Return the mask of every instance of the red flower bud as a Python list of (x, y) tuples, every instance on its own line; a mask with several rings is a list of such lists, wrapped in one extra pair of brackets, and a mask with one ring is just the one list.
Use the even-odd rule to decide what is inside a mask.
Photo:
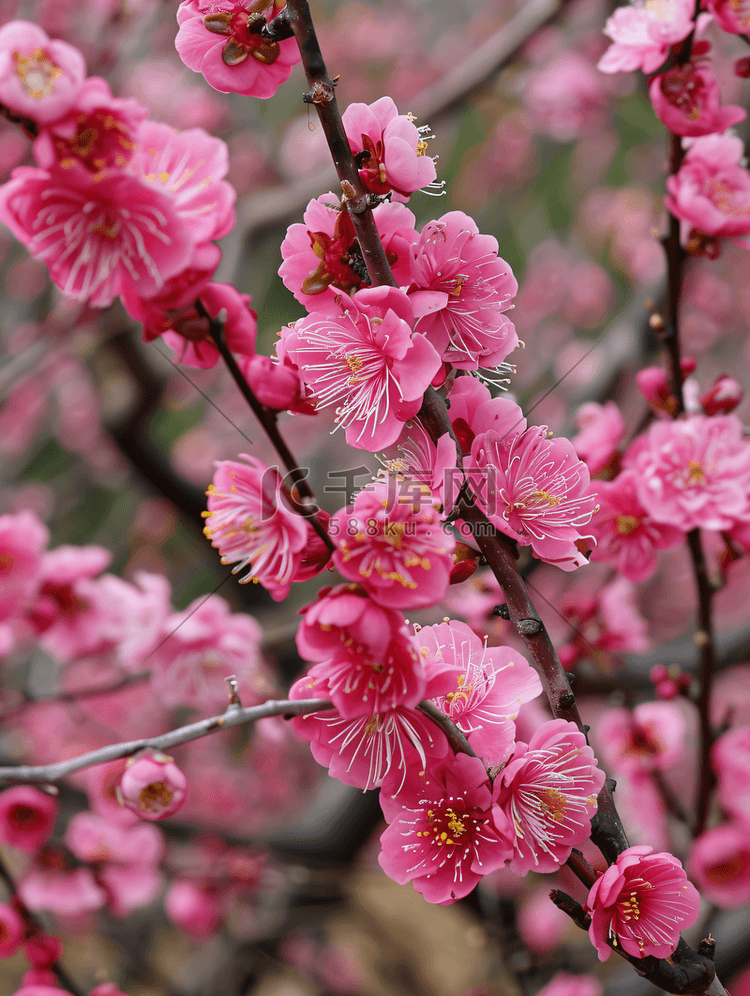
[(725, 374), (718, 376), (709, 391), (700, 397), (700, 401), (706, 415), (727, 414), (735, 409), (743, 399), (743, 390), (739, 382)]

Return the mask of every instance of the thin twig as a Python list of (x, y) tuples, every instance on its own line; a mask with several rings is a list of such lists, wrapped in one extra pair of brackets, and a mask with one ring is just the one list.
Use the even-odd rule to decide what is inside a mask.
[(458, 753), (463, 753), (473, 757), (477, 756), (465, 736), (449, 717), (444, 713), (431, 701), (425, 700), (418, 705), (417, 709), (441, 727), (454, 750)]
[(694, 836), (701, 834), (705, 828), (715, 779), (711, 763), (711, 752), (714, 741), (714, 736), (711, 724), (711, 695), (713, 675), (716, 667), (716, 656), (712, 614), (713, 589), (708, 572), (699, 529), (688, 532), (687, 539), (692, 561), (698, 596), (698, 628), (694, 637), (700, 656), (700, 689), (697, 701), (699, 720), (700, 750), (700, 772)]

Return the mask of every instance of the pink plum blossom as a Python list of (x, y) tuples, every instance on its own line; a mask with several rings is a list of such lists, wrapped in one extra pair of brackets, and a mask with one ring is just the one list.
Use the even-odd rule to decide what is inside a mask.
[[(297, 716), (290, 721), (293, 728), (302, 738), (310, 742), (312, 754), (316, 761), (329, 769), (329, 774), (348, 784), (367, 790), (383, 786), (381, 796), (398, 794), (410, 769), (425, 770), (428, 758), (442, 758), (449, 752), (447, 739), (434, 723), (417, 710), (400, 707), (384, 712), (348, 719), (334, 709)], [(296, 681), (289, 693), (290, 699), (328, 698), (328, 685), (325, 680), (309, 675)], [(425, 695), (439, 694), (447, 690), (442, 673), (429, 679)]]
[(591, 475), (596, 475), (606, 468), (617, 452), (620, 443), (625, 433), (626, 426), (620, 410), (614, 401), (608, 401), (603, 405), (593, 402), (586, 403), (576, 412), (575, 423), (578, 433), (572, 440), (573, 445), (579, 458), (585, 462)]
[(44, 30), (33, 22), (14, 20), (0, 28), (0, 101), (13, 113), (43, 124), (53, 122), (63, 117), (73, 104), (86, 76), (85, 60), (79, 50), (66, 42), (59, 40), (50, 40)]
[(669, 957), (677, 947), (681, 930), (692, 925), (698, 916), (700, 898), (694, 886), (689, 882), (680, 862), (668, 852), (655, 853), (651, 846), (628, 847), (594, 884), (589, 892), (586, 907), (591, 913), (592, 920), (589, 933), (592, 942), (597, 949), (600, 961), (606, 961), (610, 954), (610, 946), (621, 946), (628, 954), (638, 958), (653, 956), (659, 958)]
[(67, 866), (68, 859), (59, 850), (47, 847), (37, 853), (31, 866), (19, 881), (18, 894), (26, 905), (32, 910), (46, 910), (64, 917), (77, 917), (104, 906), (107, 898), (105, 891), (98, 885), (92, 872), (86, 867), (71, 868)]
[[(335, 195), (329, 193), (310, 201), (305, 212), (303, 224), (294, 224), (289, 227), (281, 246), (283, 261), (279, 273), (285, 285), (309, 311), (320, 310), (319, 298), (330, 288), (332, 293), (339, 290), (351, 295), (365, 286), (366, 267), (357, 243), (352, 222), (348, 212)], [(373, 217), (390, 266), (399, 284), (409, 284), (411, 272), (411, 244), (417, 237), (414, 214), (402, 204), (386, 203), (374, 208)]]
[(331, 658), (344, 649), (351, 653), (373, 655), (382, 653), (383, 645), (399, 633), (405, 624), (404, 615), (397, 610), (381, 606), (371, 599), (360, 585), (348, 583), (320, 589), (317, 600), (299, 610), (302, 617), (296, 636), (297, 647), (301, 656), (308, 660), (320, 662)]
[(290, 76), (293, 66), (301, 59), (295, 38), (271, 43), (260, 34), (261, 29), (282, 10), (284, 5), (271, 0), (185, 0), (177, 11), (177, 20), (180, 27), (174, 44), (182, 60), (189, 68), (201, 73), (213, 88), (223, 93), (235, 93), (269, 99)]
[(673, 422), (658, 422), (652, 425), (646, 434), (635, 441), (625, 455), (624, 466), (635, 471), (635, 484), (638, 498), (652, 520), (674, 526), (686, 532), (696, 528), (719, 530), (730, 529), (739, 521), (750, 518), (750, 442), (744, 438), (742, 424), (734, 415), (716, 416), (695, 415)]
[(178, 878), (171, 885), (164, 899), (165, 912), (172, 923), (195, 941), (202, 941), (214, 935), (220, 927), (222, 919), (221, 908), (215, 890), (203, 887), (202, 884), (191, 880)]
[(671, 46), (685, 39), (693, 29), (693, 16), (695, 7), (691, 0), (635, 0), (635, 2), (617, 8), (612, 16), (607, 19), (604, 33), (614, 41), (597, 65), (604, 73), (629, 72), (640, 68), (646, 73), (653, 73), (665, 60)]
[(601, 715), (597, 727), (597, 735), (604, 761), (616, 771), (665, 771), (672, 767), (684, 752), (685, 724), (680, 708), (674, 702), (642, 702), (631, 711), (624, 708), (607, 710)]
[(460, 377), (454, 381), (449, 394), (450, 404), (449, 415), (453, 431), (464, 455), (468, 455), (476, 438), (481, 436), (490, 429), (505, 437), (514, 436), (527, 428), (527, 422), (520, 407), (508, 398), (492, 398), (488, 388), (474, 377)]
[(386, 607), (405, 609), (432, 605), (443, 596), (449, 582), (455, 538), (443, 525), (442, 517), (432, 502), (432, 495), (422, 487), (402, 490), (398, 481), (390, 475), (371, 484), (357, 496), (353, 504), (341, 510), (331, 519), (330, 534), (337, 549), (333, 556), (334, 564), (344, 576), (361, 584), (373, 600)]
[(679, 545), (684, 539), (684, 531), (667, 523), (655, 522), (646, 511), (638, 497), (637, 474), (632, 470), (624, 470), (612, 481), (601, 481), (596, 483), (599, 508), (592, 518), (590, 527), (597, 544), (591, 555), (591, 561), (612, 563), (623, 577), (634, 583), (643, 581), (652, 575), (656, 568), (658, 551)]
[(523, 546), (531, 546), (536, 557), (569, 572), (587, 562), (577, 543), (590, 537), (581, 530), (590, 520), (595, 509), (596, 496), (591, 493), (589, 472), (585, 464), (577, 459), (573, 445), (566, 439), (548, 439), (547, 427), (534, 427), (509, 437), (491, 429), (476, 438), (472, 446), (470, 480), (478, 501), (492, 523)]
[(509, 761), (499, 774), (495, 783), (497, 801), (515, 832), (512, 837), (513, 852), (510, 858), (510, 868), (515, 874), (524, 875), (531, 871), (546, 873), (556, 871), (569, 857), (573, 847), (588, 839), (591, 833), (590, 820), (597, 810), (597, 795), (604, 783), (604, 772), (597, 767), (596, 759), (584, 736), (572, 722), (558, 719), (545, 723), (535, 732), (528, 745), (519, 740)]
[(537, 130), (562, 143), (600, 129), (606, 120), (608, 94), (605, 82), (589, 59), (574, 51), (562, 51), (545, 61), (543, 65), (530, 73), (523, 89), (523, 102)]
[(440, 357), (424, 335), (412, 333), (414, 318), (411, 303), (403, 291), (387, 286), (362, 289), (351, 299), (344, 299), (337, 315), (316, 312), (281, 331), (285, 354), (296, 364), (315, 401), (316, 409), (335, 405), (337, 424), (345, 427), (347, 444), (373, 452), (394, 443), (401, 431), (402, 423), (418, 413), (425, 391), (440, 369)]
[(696, 138), (691, 142), (678, 173), (667, 178), (666, 184), (668, 192), (665, 203), (669, 211), (681, 221), (681, 242), (692, 250), (694, 236), (727, 237), (744, 246), (744, 238), (750, 235), (750, 174), (741, 163), (744, 155), (744, 147), (741, 139), (731, 134), (721, 135), (714, 134)]
[(465, 623), (452, 620), (437, 625), (420, 627), (415, 633), (415, 643), (427, 661), (437, 660), (448, 666), (453, 682), (452, 690), (434, 700), (439, 709), (449, 716), (464, 734), (475, 751), (490, 767), (505, 764), (513, 750), (515, 729), (514, 721), (522, 704), (541, 694), (542, 688), (540, 678), (521, 654), (507, 647), (489, 647)]
[(727, 32), (735, 34), (746, 35), (750, 32), (750, 12), (743, 0), (707, 0), (706, 6), (722, 29)]
[(232, 573), (238, 573), (248, 567), (251, 571), (239, 580), (245, 584), (254, 577), (267, 588), (276, 600), (283, 599), (288, 593), (292, 582), (300, 572), (307, 547), (311, 541), (312, 528), (303, 517), (293, 511), (276, 468), (269, 467), (253, 456), (239, 454), (245, 463), (234, 461), (217, 461), (214, 479), (208, 490), (208, 522), (204, 531), (214, 547), (220, 550), (223, 564), (237, 563)]
[(40, 583), (44, 549), (49, 541), (49, 531), (33, 512), (23, 511), (0, 516), (0, 621), (7, 620), (27, 607), (36, 593)]
[(536, 996), (603, 996), (603, 985), (592, 975), (574, 975), (564, 972), (558, 972), (547, 985), (538, 992)]
[(172, 815), (182, 807), (187, 791), (187, 779), (171, 757), (160, 752), (148, 751), (131, 759), (126, 766), (119, 787), (122, 803), (135, 812), (143, 819), (151, 821), (164, 819)]
[(702, 833), (694, 843), (689, 862), (690, 873), (705, 899), (724, 909), (733, 909), (745, 905), (750, 899), (750, 827), (746, 824), (722, 823)]
[(416, 419), (405, 423), (395, 447), (386, 451), (384, 465), (387, 472), (408, 483), (409, 488), (422, 484), (427, 487), (442, 507), (444, 514), (449, 514), (453, 508), (463, 482), (462, 477), (456, 466), (456, 444), (448, 431), (439, 437), (436, 445), (420, 420)]
[(108, 167), (126, 167), (136, 150), (135, 136), (140, 126), (148, 117), (148, 109), (135, 99), (114, 98), (107, 82), (99, 77), (87, 77), (79, 91), (74, 103), (65, 116), (43, 128), (34, 143), (34, 156), (39, 166), (50, 169), (56, 165), (66, 166), (79, 162), (96, 175)]
[[(544, 954), (552, 952), (562, 944), (570, 931), (571, 919), (550, 901), (550, 886), (547, 880), (543, 880), (543, 885), (525, 894), (517, 909), (517, 925), (520, 938), (529, 950), (537, 954)], [(578, 996), (577, 992), (569, 996)]]
[(718, 797), (722, 810), (740, 821), (750, 824), (750, 786), (748, 782), (747, 773), (750, 766), (750, 726), (739, 726), (723, 734), (715, 743), (712, 750), (712, 763), (718, 778)]
[(392, 98), (384, 96), (371, 105), (351, 103), (342, 116), (343, 124), (365, 188), (375, 194), (383, 195), (391, 191), (394, 201), (407, 202), (410, 194), (420, 189), (436, 186), (436, 169), (432, 158), (426, 155), (427, 142), (423, 136), (430, 128), (418, 129), (411, 115), (400, 115)]
[(495, 803), (487, 773), (480, 759), (458, 754), (449, 761), (431, 764), (423, 774), (411, 773), (396, 801), (381, 795), (381, 803), (389, 826), (382, 835), (379, 863), (389, 877), (401, 884), (412, 881), (415, 889), (429, 902), (446, 906), (468, 894), (484, 875), (503, 866), (510, 856), (512, 830)]
[(4, 903), (0, 903), (0, 959), (12, 957), (22, 942), (26, 933), (26, 926), (16, 910)]
[(503, 313), (512, 307), (511, 300), (519, 288), (509, 265), (498, 254), (498, 242), (493, 236), (480, 234), (476, 222), (463, 212), (453, 211), (426, 225), (413, 248), (411, 281), (408, 292), (418, 320), (416, 330), (427, 337), (445, 362), (459, 369), (497, 368), (519, 343), (513, 324)]
[(746, 118), (746, 111), (741, 107), (734, 105), (721, 106), (719, 86), (712, 69), (704, 59), (694, 58), (683, 66), (675, 66), (650, 80), (649, 93), (656, 115), (672, 133), (691, 137), (721, 133)]
[(30, 786), (15, 786), (0, 793), (0, 840), (6, 844), (32, 853), (39, 849), (51, 836), (57, 816), (58, 807), (56, 801), (48, 795)]
[(260, 653), (261, 629), (255, 619), (245, 613), (231, 613), (227, 603), (220, 597), (215, 595), (208, 599), (203, 596), (197, 599), (183, 611), (170, 615), (164, 620), (159, 637), (159, 644), (149, 658), (153, 692), (165, 705), (193, 707), (213, 711), (228, 702), (228, 689), (225, 679), (232, 675), (237, 678), (239, 697), (256, 696), (264, 691), (267, 680)]

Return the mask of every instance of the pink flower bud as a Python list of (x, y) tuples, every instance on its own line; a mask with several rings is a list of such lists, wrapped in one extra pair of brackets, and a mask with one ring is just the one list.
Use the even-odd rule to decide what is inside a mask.
[(143, 819), (151, 821), (160, 820), (172, 815), (180, 809), (185, 801), (187, 789), (187, 779), (170, 756), (157, 752), (148, 750), (129, 761), (119, 786), (119, 796), (122, 804), (132, 809)]
[(706, 415), (727, 414), (736, 408), (743, 399), (743, 389), (738, 381), (726, 374), (722, 374), (717, 377), (709, 391), (700, 397), (700, 402)]
[(57, 976), (49, 969), (30, 968), (22, 977), (22, 989), (14, 996), (69, 996), (57, 987)]
[(23, 945), (24, 955), (32, 966), (37, 970), (47, 969), (62, 957), (63, 947), (58, 937), (54, 935), (47, 935), (39, 933), (28, 939)]
[(7, 958), (12, 956), (16, 951), (24, 936), (26, 929), (24, 922), (17, 912), (10, 906), (0, 902), (0, 958)]
[(662, 368), (648, 367), (638, 372), (635, 379), (639, 389), (652, 409), (672, 415), (676, 413), (677, 403), (671, 392), (666, 372)]
[(696, 370), (697, 364), (696, 360), (691, 357), (683, 357), (680, 362), (680, 366), (682, 373), (686, 376), (688, 376)]
[(291, 409), (300, 398), (301, 390), (301, 382), (295, 369), (290, 365), (274, 363), (269, 356), (254, 355), (241, 366), (253, 392), (260, 402), (270, 408), (280, 411)]
[(170, 888), (165, 898), (165, 910), (170, 920), (180, 929), (195, 941), (204, 940), (214, 935), (221, 925), (221, 913), (219, 903), (214, 890), (203, 888), (200, 884), (187, 880), (177, 880)]
[(54, 799), (37, 789), (27, 786), (17, 786), (0, 793), (0, 841), (27, 852), (34, 852), (46, 842), (51, 835), (57, 815), (57, 805)]

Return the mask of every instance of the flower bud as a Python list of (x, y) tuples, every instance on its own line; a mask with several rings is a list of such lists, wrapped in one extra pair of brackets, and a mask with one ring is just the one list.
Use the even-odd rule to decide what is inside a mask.
[(38, 933), (29, 938), (23, 945), (24, 954), (32, 967), (38, 970), (47, 969), (62, 957), (63, 949), (62, 943), (56, 935), (46, 935), (42, 933)]
[(727, 414), (734, 410), (743, 399), (743, 389), (739, 382), (725, 373), (717, 377), (709, 391), (701, 396), (700, 402), (706, 415)]
[(129, 761), (120, 783), (118, 793), (121, 803), (133, 810), (143, 819), (151, 821), (160, 820), (172, 815), (179, 810), (185, 801), (187, 789), (187, 780), (185, 776), (169, 756), (159, 752), (147, 750)]
[(477, 568), (477, 563), (478, 553), (465, 544), (458, 542), (453, 554), (453, 566), (451, 569), (449, 577), (449, 584), (455, 584), (460, 583), (466, 580), (474, 574)]
[(21, 943), (26, 932), (26, 925), (15, 909), (8, 905), (0, 902), (0, 958), (8, 958), (13, 956)]
[(734, 67), (735, 75), (741, 78), (750, 78), (750, 57), (746, 56), (736, 60)]
[(676, 414), (677, 408), (677, 401), (672, 394), (666, 373), (663, 369), (655, 367), (648, 367), (638, 372), (635, 379), (638, 387), (645, 399), (653, 410), (665, 412), (670, 415)]
[(37, 789), (27, 786), (17, 786), (0, 793), (0, 841), (24, 851), (34, 852), (48, 840), (53, 830), (57, 814), (57, 805), (54, 799)]

